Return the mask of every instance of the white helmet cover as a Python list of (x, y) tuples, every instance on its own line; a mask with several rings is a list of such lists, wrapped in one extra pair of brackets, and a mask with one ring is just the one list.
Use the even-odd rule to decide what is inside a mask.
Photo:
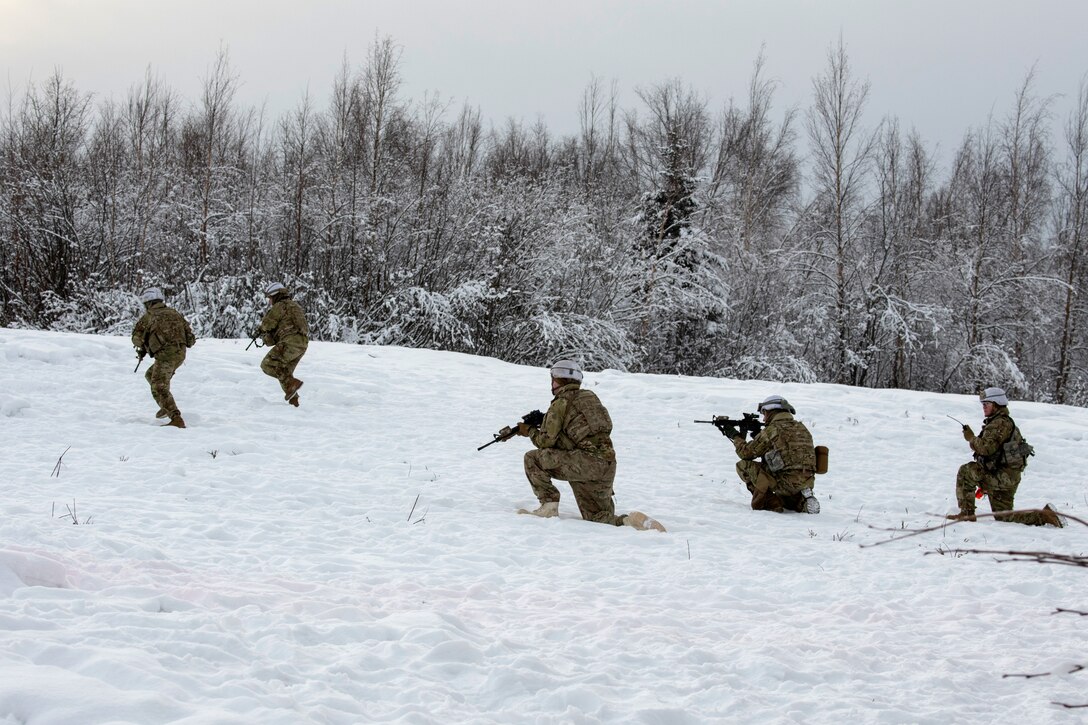
[(276, 281), (277, 282), (272, 282), (266, 285), (263, 291), (266, 296), (271, 296), (278, 292), (286, 289), (284, 285), (280, 282)]
[(997, 387), (990, 387), (985, 389), (979, 397), (981, 402), (991, 402), (1003, 406), (1007, 406), (1009, 402), (1006, 392), (1002, 389)]
[(790, 405), (786, 399), (779, 395), (771, 395), (757, 405), (757, 411), (761, 413), (765, 411), (774, 410), (785, 410), (792, 414), (796, 410)]
[(140, 299), (144, 304), (157, 300), (164, 300), (164, 296), (160, 288), (152, 287), (144, 290), (140, 295)]
[(583, 373), (578, 363), (568, 359), (556, 361), (550, 368), (550, 373), (552, 378), (574, 380), (580, 382), (583, 380)]

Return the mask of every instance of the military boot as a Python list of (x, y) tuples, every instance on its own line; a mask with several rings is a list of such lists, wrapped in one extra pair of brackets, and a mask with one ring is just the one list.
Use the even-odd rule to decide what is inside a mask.
[(805, 488), (800, 491), (800, 494), (803, 500), (802, 505), (801, 512), (809, 514), (816, 514), (820, 513), (820, 504), (818, 500), (815, 496), (811, 488)]
[(662, 524), (656, 520), (639, 511), (632, 511), (623, 517), (622, 525), (631, 527), (641, 531), (652, 530), (667, 532)]
[(784, 513), (784, 507), (781, 498), (772, 491), (764, 492), (757, 490), (752, 494), (751, 507), (754, 510), (768, 510), (780, 513)]
[(295, 396), (297, 392), (303, 385), (303, 381), (293, 377), (291, 377), (288, 382), (285, 389), (285, 400), (289, 401)]
[(300, 404), (299, 397), (296, 392), (291, 398), (289, 398), (287, 402), (294, 407), (298, 408)]
[(946, 519), (956, 521), (964, 521), (975, 522), (976, 520), (975, 512), (972, 510), (961, 510), (958, 514), (945, 516)]
[(1040, 518), (1045, 525), (1050, 525), (1059, 528), (1064, 528), (1063, 524), (1057, 512), (1048, 503), (1040, 511)]
[(170, 420), (163, 427), (169, 426), (183, 429), (186, 428), (186, 424), (180, 414), (171, 415)]
[(533, 510), (519, 509), (517, 514), (527, 514), (544, 518), (558, 517), (558, 512), (559, 502), (542, 502), (538, 508)]

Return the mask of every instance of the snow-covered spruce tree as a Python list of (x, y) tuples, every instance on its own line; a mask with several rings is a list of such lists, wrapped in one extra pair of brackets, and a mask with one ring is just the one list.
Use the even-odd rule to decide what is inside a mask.
[(627, 295), (618, 312), (628, 327), (630, 337), (641, 348), (640, 368), (651, 372), (700, 373), (713, 366), (714, 339), (724, 318), (727, 294), (720, 257), (711, 252), (706, 234), (692, 225), (696, 207), (697, 174), (706, 166), (711, 136), (705, 101), (677, 80), (638, 91), (648, 115), (644, 123), (634, 112), (626, 116), (625, 166), (634, 187), (641, 191), (634, 229), (633, 264), (628, 267)]
[(706, 234), (690, 225), (695, 208), (693, 179), (664, 171), (660, 188), (644, 194), (639, 210), (634, 265), (629, 266), (632, 314), (627, 316), (635, 326), (630, 333), (643, 350), (642, 367), (647, 370), (691, 374), (703, 372), (716, 358), (714, 342), (724, 321), (728, 290), (724, 284), (725, 267), (720, 257), (712, 253)]

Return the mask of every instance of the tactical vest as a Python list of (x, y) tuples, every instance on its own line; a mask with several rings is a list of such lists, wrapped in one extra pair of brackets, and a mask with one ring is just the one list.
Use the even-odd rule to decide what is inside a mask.
[[(1004, 469), (1021, 472), (1026, 468), (1028, 457), (1034, 455), (1034, 448), (1026, 442), (1011, 416), (1003, 414), (1012, 426), (1012, 431), (1009, 436), (991, 456), (981, 456), (976, 454), (975, 458), (988, 472), (995, 472)], [(985, 423), (982, 430), (985, 430)]]
[(809, 431), (799, 420), (778, 420), (772, 422), (776, 430), (773, 448), (764, 455), (764, 460), (771, 473), (798, 471), (814, 472), (816, 468), (816, 458), (813, 440)]
[(597, 443), (607, 439), (612, 429), (612, 421), (606, 409), (593, 391), (578, 389), (569, 399), (568, 415), (564, 431), (576, 447), (582, 447), (583, 442)]
[(147, 311), (151, 316), (149, 328), (147, 349), (153, 355), (166, 347), (177, 346), (188, 346), (186, 323), (181, 314), (170, 308), (164, 305), (153, 307)]
[(289, 296), (275, 304), (283, 304), (283, 316), (274, 333), (277, 343), (292, 335), (301, 335), (308, 338), (309, 334), (308, 324), (300, 306)]

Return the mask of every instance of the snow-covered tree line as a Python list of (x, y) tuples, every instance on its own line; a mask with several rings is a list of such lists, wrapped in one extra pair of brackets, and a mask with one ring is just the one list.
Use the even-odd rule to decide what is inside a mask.
[(939, 170), (933, 149), (896, 118), (873, 118), (867, 83), (856, 74), (841, 42), (830, 48), (806, 109), (774, 110), (775, 86), (756, 59), (746, 95), (717, 110), (680, 79), (640, 89), (636, 108), (620, 108), (616, 86), (593, 80), (581, 95), (578, 134), (556, 138), (540, 123), (485, 128), (478, 109), (403, 95), (399, 47), (389, 38), (376, 40), (359, 68), (344, 63), (323, 103), (308, 97), (275, 121), (234, 101), (239, 82), (223, 51), (207, 73), (199, 99), (181, 99), (149, 73), (122, 101), (96, 101), (58, 73), (13, 98), (0, 113), (0, 325), (126, 333), (140, 310), (133, 291), (160, 284), (203, 336), (244, 336), (260, 317), (262, 282), (280, 278), (298, 292), (318, 339), (433, 347), (538, 364), (571, 354), (593, 367), (965, 392), (996, 383), (1028, 398), (1088, 405), (1088, 315), (1082, 247), (1088, 244), (1088, 82), (1082, 83), (1069, 118), (1055, 119), (1030, 74), (1010, 94), (1009, 106), (966, 132), (947, 172)]

